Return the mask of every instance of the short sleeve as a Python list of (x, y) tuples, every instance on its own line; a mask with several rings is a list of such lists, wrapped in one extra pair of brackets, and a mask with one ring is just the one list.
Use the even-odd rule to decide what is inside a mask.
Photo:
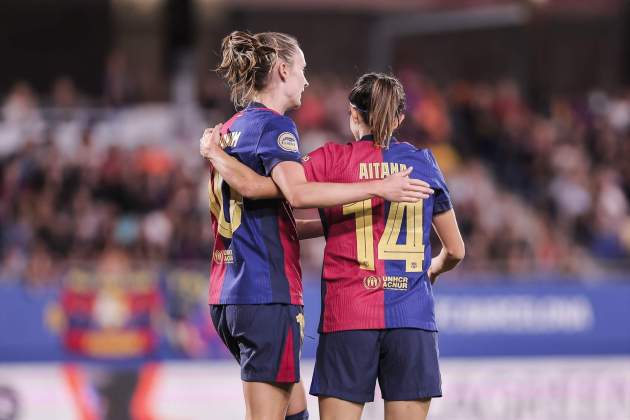
[(442, 173), (433, 154), (429, 150), (428, 156), (433, 168), (434, 173), (432, 182), (434, 185), (435, 194), (434, 195), (435, 203), (433, 209), (433, 213), (434, 215), (442, 213), (452, 209), (453, 207), (451, 200), (449, 191)]
[(331, 173), (329, 165), (332, 163), (330, 157), (330, 151), (331, 143), (328, 143), (306, 155), (302, 159), (303, 165), (306, 177), (309, 182), (327, 182), (329, 181), (328, 177)]
[(286, 117), (278, 117), (269, 121), (264, 128), (259, 141), (256, 152), (262, 162), (266, 175), (269, 176), (276, 165), (281, 162), (288, 161), (301, 162), (301, 156), (299, 150), (299, 146), (297, 130), (293, 121)]

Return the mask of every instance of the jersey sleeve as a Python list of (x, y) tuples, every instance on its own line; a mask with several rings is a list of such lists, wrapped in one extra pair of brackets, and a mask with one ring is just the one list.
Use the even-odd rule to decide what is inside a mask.
[(432, 152), (428, 151), (428, 156), (434, 170), (433, 180), (435, 193), (434, 192), (435, 203), (433, 209), (433, 213), (434, 215), (442, 213), (452, 209), (453, 207), (451, 200), (449, 191), (442, 173)]
[(276, 165), (281, 162), (288, 161), (301, 162), (301, 156), (299, 150), (298, 136), (296, 127), (292, 120), (286, 117), (278, 117), (269, 121), (264, 128), (257, 146), (256, 153), (262, 161), (266, 175), (269, 176)]
[(306, 177), (309, 182), (328, 182), (331, 174), (331, 167), (332, 163), (331, 154), (331, 143), (328, 143), (306, 155), (302, 159), (303, 165)]

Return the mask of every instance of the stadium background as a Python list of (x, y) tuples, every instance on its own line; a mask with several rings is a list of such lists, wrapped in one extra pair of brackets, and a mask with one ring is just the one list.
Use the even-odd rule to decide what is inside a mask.
[[(429, 419), (467, 420), (630, 419), (630, 5), (620, 0), (416, 0), (89, 0), (4, 0), (0, 16), (0, 419), (242, 419), (243, 407), (237, 366), (229, 359), (209, 322), (206, 300), (211, 241), (204, 164), (198, 153), (198, 138), (206, 126), (226, 119), (233, 112), (226, 89), (210, 70), (215, 65), (221, 37), (235, 29), (284, 31), (298, 37), (307, 59), (309, 84), (301, 108), (294, 113), (304, 154), (330, 140), (348, 142), (347, 93), (355, 77), (369, 70), (393, 71), (403, 81), (408, 99), (407, 119), (398, 136), (419, 146), (431, 147), (445, 173), (468, 249), (463, 265), (440, 279), (436, 288), (445, 398), (434, 403)], [(322, 240), (301, 243), (308, 322), (302, 364), (309, 384), (316, 341)], [(364, 419), (382, 418), (382, 400), (365, 410)], [(309, 399), (312, 414), (317, 419), (316, 401)]]

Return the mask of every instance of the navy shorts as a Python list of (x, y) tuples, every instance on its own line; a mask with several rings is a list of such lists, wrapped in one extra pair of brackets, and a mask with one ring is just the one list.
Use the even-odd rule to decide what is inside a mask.
[(377, 377), (384, 401), (403, 401), (441, 397), (441, 378), (438, 361), (437, 333), (419, 329), (400, 328), (381, 330), (354, 330), (320, 334), (315, 367), (310, 390), (311, 395), (333, 397), (359, 403), (374, 401), (374, 393)]
[(217, 333), (241, 367), (241, 377), (242, 381), (259, 382), (295, 383), (300, 381), (299, 360), (303, 338), (304, 324), (303, 307), (299, 305), (281, 304), (266, 304), (244, 305), (210, 305), (211, 317)]

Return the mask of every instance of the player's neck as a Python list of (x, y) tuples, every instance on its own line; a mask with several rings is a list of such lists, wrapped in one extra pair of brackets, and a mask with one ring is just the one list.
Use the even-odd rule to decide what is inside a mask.
[(359, 137), (358, 138), (359, 140), (368, 135), (372, 135), (372, 131), (369, 127), (365, 126), (360, 126), (358, 129), (358, 133)]
[(282, 100), (282, 98), (278, 98), (278, 95), (272, 95), (266, 92), (262, 92), (258, 94), (252, 99), (256, 102), (263, 104), (268, 108), (273, 110), (283, 115), (287, 110), (286, 101)]

